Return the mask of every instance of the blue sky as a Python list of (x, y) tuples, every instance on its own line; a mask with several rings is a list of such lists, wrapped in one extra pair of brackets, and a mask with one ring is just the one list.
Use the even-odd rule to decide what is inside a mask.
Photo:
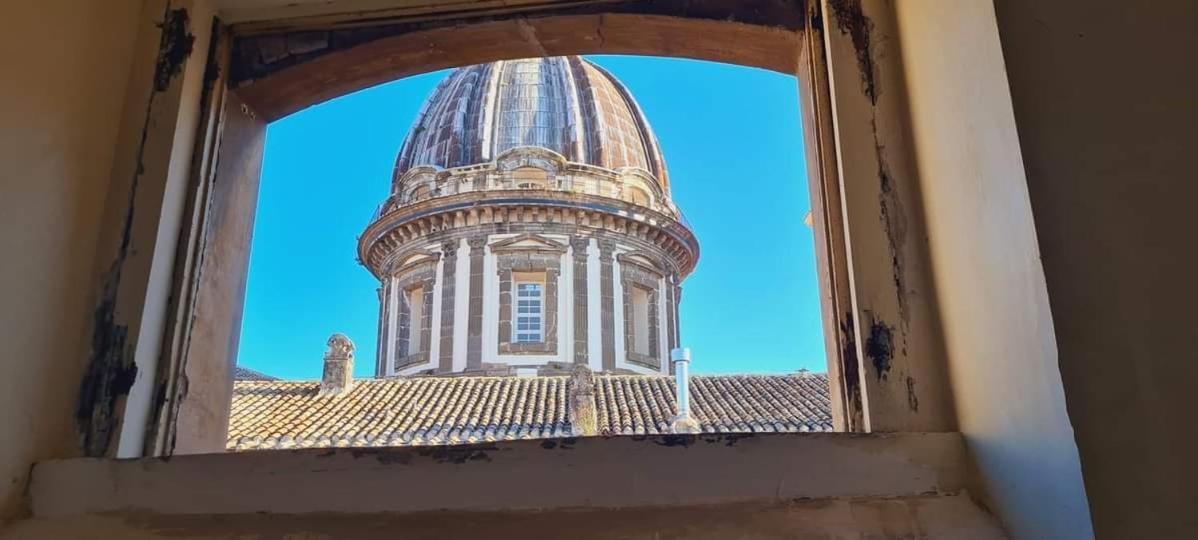
[[(659, 138), (669, 168), (674, 199), (692, 224), (701, 246), (700, 264), (684, 283), (680, 317), (683, 344), (692, 348), (694, 373), (825, 371), (812, 231), (801, 220), (810, 208), (795, 77), (750, 68), (690, 60), (623, 56), (591, 56), (623, 82), (638, 100)], [(347, 334), (357, 345), (355, 376), (373, 376), (378, 305), (375, 279), (355, 261), (356, 239), (387, 192), (395, 156), (422, 103), (446, 71), (404, 78), (339, 98), (275, 121), (268, 129), (238, 360), (238, 364), (286, 379), (319, 379), (325, 340), (333, 331)]]

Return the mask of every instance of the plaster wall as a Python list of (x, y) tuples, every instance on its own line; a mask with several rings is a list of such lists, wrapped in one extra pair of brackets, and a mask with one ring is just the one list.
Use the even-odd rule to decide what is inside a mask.
[(1198, 477), (1198, 430), (1194, 429), (1194, 381), (1198, 380), (1194, 307), (1198, 302), (1193, 201), (1198, 198), (1194, 156), (1198, 143), (1198, 70), (1193, 69), (1198, 43), (1198, 3), (1184, 0), (1141, 3), (1109, 0), (995, 0), (995, 8), (1052, 313), (1067, 408), (1073, 425), (1095, 529), (1098, 538), (1192, 538), (1198, 527), (1198, 513), (1193, 512), (1193, 486)]
[(50, 0), (42, 2), (10, 2), (0, 9), (0, 65), (5, 66), (5, 84), (0, 84), (0, 161), (4, 166), (0, 187), (0, 251), (6, 254), (0, 268), (0, 336), (5, 352), (0, 367), (0, 507), (0, 521), (20, 512), (22, 492), (33, 460), (74, 455), (78, 452), (72, 423), (76, 394), (88, 354), (93, 298), (98, 276), (92, 272), (121, 122), (142, 111), (125, 110), (124, 104), (138, 32), (141, 2), (97, 3)]
[(975, 457), (992, 506), (1016, 538), (1087, 538), (1093, 535), (1072, 426), (1066, 412), (1050, 308), (1006, 78), (993, 7), (985, 2), (940, 2), (933, 0), (907, 0), (893, 4), (900, 34), (913, 144), (928, 230), (931, 257), (959, 428)]
[(755, 539), (964, 538), (986, 540), (1006, 538), (992, 519), (963, 495), (890, 498), (813, 499), (771, 504), (748, 504), (670, 508), (630, 508), (614, 510), (570, 510), (551, 512), (435, 512), (418, 514), (173, 516), (115, 515), (29, 520), (10, 531), (6, 539), (53, 539), (86, 537), (139, 539), (168, 538), (179, 540), (240, 537), (287, 538), (394, 538), (399, 530), (404, 538), (431, 539), (478, 538), (480, 530), (494, 540), (525, 540), (530, 538), (565, 537), (581, 540), (618, 538), (633, 540), (654, 540), (662, 538), (721, 539), (750, 537)]

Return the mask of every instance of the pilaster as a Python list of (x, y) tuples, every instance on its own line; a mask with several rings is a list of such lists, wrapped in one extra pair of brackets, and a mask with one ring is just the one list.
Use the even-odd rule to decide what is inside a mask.
[(573, 360), (575, 364), (587, 365), (588, 361), (588, 311), (587, 307), (588, 287), (587, 271), (589, 238), (583, 237), (573, 237), (571, 242), (573, 265), (573, 281), (572, 285), (573, 303), (573, 311), (572, 316), (574, 333), (573, 350)]
[(452, 371), (452, 362), (454, 351), (454, 328), (457, 256), (459, 242), (455, 240), (443, 242), (442, 248), (441, 303), (441, 313), (440, 322), (438, 371), (447, 372)]
[(483, 323), (483, 311), (484, 299), (483, 290), (484, 268), (484, 259), (486, 248), (487, 236), (468, 238), (469, 252), (469, 290), (467, 346), (467, 370), (477, 370), (482, 368)]
[(602, 367), (604, 371), (614, 371), (616, 367), (615, 358), (615, 295), (613, 270), (615, 243), (610, 240), (599, 240), (601, 315)]

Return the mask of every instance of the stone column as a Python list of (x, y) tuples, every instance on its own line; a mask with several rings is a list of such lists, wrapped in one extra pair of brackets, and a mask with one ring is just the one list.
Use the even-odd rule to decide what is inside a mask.
[(377, 341), (376, 346), (376, 364), (375, 375), (377, 379), (386, 376), (385, 369), (385, 357), (386, 321), (386, 299), (384, 282), (380, 282), (380, 286), (375, 290), (379, 301), (378, 320), (378, 326), (376, 336)]
[(401, 283), (394, 287), (392, 294), (397, 295), (395, 324), (393, 329), (394, 365), (397, 368), (404, 365), (404, 360), (415, 351), (410, 350), (412, 322), (411, 318), (412, 312), (411, 300), (407, 288), (410, 283)]
[(381, 314), (378, 357), (378, 369), (384, 377), (392, 374), (387, 371), (389, 357), (393, 357), (394, 344), (392, 343), (394, 332), (392, 324), (393, 308), (394, 278), (389, 275), (383, 279), (380, 310)]
[(487, 242), (487, 235), (468, 239), (470, 263), (467, 348), (467, 370), (478, 370), (482, 368), (482, 358), (483, 308), (484, 302), (483, 291), (485, 246)]
[(420, 350), (415, 352), (423, 354), (427, 361), (432, 359), (428, 357), (431, 353), (432, 318), (433, 319), (432, 309), (434, 300), (435, 268), (434, 266), (433, 277), (425, 282), (422, 288), (421, 295), (421, 299), (422, 307), (420, 320), (411, 322), (413, 326), (419, 323), (420, 335)]
[(587, 326), (588, 320), (587, 298), (588, 294), (587, 271), (588, 248), (590, 239), (576, 237), (571, 239), (571, 244), (573, 251), (573, 281), (572, 285), (573, 297), (573, 312), (571, 316), (573, 321), (574, 337), (573, 358), (575, 364), (588, 365), (588, 330)]
[(602, 351), (602, 371), (611, 371), (615, 369), (615, 304), (613, 274), (613, 259), (615, 243), (609, 240), (599, 240), (600, 249), (601, 321)]
[(673, 320), (673, 327), (675, 334), (675, 345), (672, 347), (680, 347), (682, 342), (680, 321), (679, 314), (679, 308), (681, 300), (682, 291), (682, 287), (678, 284), (680, 280), (676, 277), (673, 289), (674, 293), (672, 304)]
[(675, 298), (675, 290), (676, 276), (669, 276), (666, 280), (664, 294), (665, 292), (667, 327), (667, 348), (671, 350), (679, 346), (676, 340), (676, 326), (677, 316)]
[(454, 314), (456, 279), (457, 253), (459, 241), (445, 241), (442, 246), (442, 262), (443, 270), (441, 278), (441, 325), (439, 337), (439, 357), (438, 372), (452, 372), (452, 365), (454, 337)]

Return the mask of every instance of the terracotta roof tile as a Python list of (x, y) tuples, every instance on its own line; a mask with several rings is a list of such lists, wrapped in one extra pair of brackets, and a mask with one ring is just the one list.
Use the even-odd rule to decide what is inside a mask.
[(234, 377), (235, 380), (260, 380), (267, 381), (278, 380), (277, 378), (251, 369), (240, 366), (235, 366)]
[[(424, 377), (358, 380), (348, 393), (338, 396), (318, 396), (319, 382), (263, 380), (237, 380), (235, 384), (227, 446), (235, 450), (346, 446), (386, 446), (435, 445), (576, 436), (570, 406), (570, 376), (510, 377), (475, 377)], [(793, 432), (832, 430), (827, 378), (823, 374), (729, 375), (692, 377), (692, 411), (703, 432)], [(673, 378), (661, 376), (601, 375), (594, 375), (596, 423), (599, 435), (651, 435), (668, 434), (677, 411)]]

